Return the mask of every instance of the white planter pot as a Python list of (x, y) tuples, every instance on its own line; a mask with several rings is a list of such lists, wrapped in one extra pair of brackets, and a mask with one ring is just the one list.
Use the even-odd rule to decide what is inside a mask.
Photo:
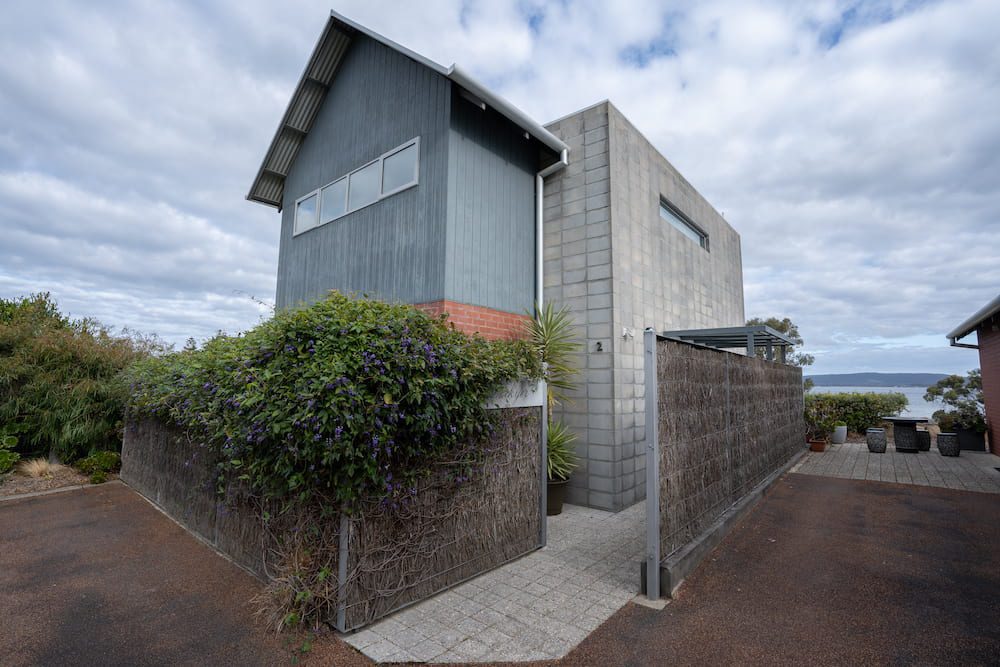
[(833, 433), (832, 438), (832, 443), (837, 444), (842, 444), (846, 442), (847, 434), (847, 426), (836, 426)]

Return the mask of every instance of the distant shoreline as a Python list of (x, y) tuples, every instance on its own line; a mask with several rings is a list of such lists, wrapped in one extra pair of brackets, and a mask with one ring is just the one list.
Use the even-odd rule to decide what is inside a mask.
[(814, 387), (847, 387), (858, 388), (919, 387), (926, 388), (935, 384), (940, 380), (946, 378), (948, 374), (936, 373), (886, 373), (864, 372), (862, 373), (830, 374), (821, 374), (808, 376), (804, 378), (812, 381)]

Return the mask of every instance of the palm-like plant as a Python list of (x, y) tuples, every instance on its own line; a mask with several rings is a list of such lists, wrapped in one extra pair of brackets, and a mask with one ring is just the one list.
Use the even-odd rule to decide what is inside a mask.
[(573, 364), (574, 356), (582, 348), (574, 335), (573, 324), (568, 309), (564, 307), (556, 310), (550, 301), (540, 309), (536, 308), (536, 315), (528, 324), (530, 338), (544, 366), (544, 374), (548, 389), (548, 406), (550, 416), (555, 405), (566, 402), (566, 393), (577, 386), (573, 379), (579, 370)]
[(573, 446), (576, 436), (564, 423), (552, 421), (553, 409), (556, 405), (567, 402), (566, 392), (573, 390), (576, 385), (574, 378), (578, 371), (574, 363), (574, 356), (582, 349), (574, 334), (572, 321), (566, 308), (555, 309), (549, 302), (542, 309), (536, 308), (536, 315), (529, 323), (530, 338), (543, 364), (545, 379), (547, 383), (547, 396), (548, 408), (547, 471), (549, 480), (560, 481), (566, 480), (577, 465), (577, 458)]
[(562, 422), (551, 422), (548, 429), (547, 452), (547, 471), (549, 480), (559, 481), (567, 479), (577, 465), (577, 457), (572, 446), (576, 439), (576, 435)]

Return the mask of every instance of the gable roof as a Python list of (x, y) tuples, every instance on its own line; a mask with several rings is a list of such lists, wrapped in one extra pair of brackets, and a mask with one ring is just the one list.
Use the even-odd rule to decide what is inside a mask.
[(359, 34), (367, 36), (449, 79), (487, 106), (493, 109), (557, 154), (567, 149), (566, 144), (506, 100), (485, 87), (456, 65), (446, 68), (331, 10), (330, 17), (316, 45), (305, 69), (294, 91), (248, 194), (246, 199), (281, 208), (285, 179), (336, 76), (340, 64), (352, 41)]

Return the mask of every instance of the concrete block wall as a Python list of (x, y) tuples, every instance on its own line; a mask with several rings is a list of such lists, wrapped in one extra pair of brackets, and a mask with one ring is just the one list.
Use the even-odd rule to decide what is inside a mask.
[[(645, 498), (643, 329), (652, 325), (657, 331), (745, 325), (740, 236), (618, 109), (608, 103), (611, 185), (611, 239), (613, 278), (613, 331), (619, 334), (614, 355), (614, 429), (621, 462), (616, 472), (620, 485), (614, 508), (623, 508)], [(707, 251), (661, 218), (659, 208), (661, 197), (683, 213), (709, 236)], [(626, 340), (619, 335), (625, 327), (636, 335)]]
[[(570, 481), (568, 502), (617, 511), (645, 498), (644, 403), (642, 332), (649, 325), (659, 330), (742, 325), (744, 321), (740, 236), (721, 217), (613, 105), (605, 101), (545, 126), (570, 146), (569, 167), (546, 180), (544, 205), (545, 225), (545, 300), (569, 307), (586, 352), (578, 358), (581, 386), (555, 414), (577, 432), (581, 465)], [(678, 208), (709, 234), (709, 252), (703, 249), (658, 217), (661, 196)], [(634, 338), (623, 338), (623, 327), (634, 331)]]
[(577, 449), (581, 465), (570, 480), (568, 502), (606, 509), (615, 509), (615, 482), (616, 456), (613, 409), (612, 332), (612, 280), (609, 191), (608, 120), (606, 105), (597, 105), (549, 125), (548, 129), (565, 141), (570, 149), (569, 166), (546, 180), (544, 204), (544, 297), (547, 302), (570, 307), (578, 336), (586, 349), (577, 359), (579, 387), (554, 415), (569, 425), (578, 436)]

